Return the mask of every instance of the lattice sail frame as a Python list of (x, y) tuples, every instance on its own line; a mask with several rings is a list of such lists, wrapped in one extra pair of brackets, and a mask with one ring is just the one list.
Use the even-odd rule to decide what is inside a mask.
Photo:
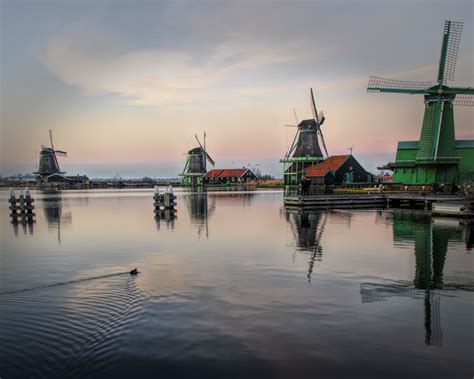
[[(443, 42), (440, 60), (438, 79), (439, 84), (445, 84), (447, 80), (453, 81), (454, 79), (455, 69), (460, 42), (463, 26), (463, 22), (445, 21)], [(446, 37), (448, 41), (445, 41)]]
[(452, 102), (453, 105), (460, 106), (474, 106), (474, 95), (470, 94), (456, 94), (456, 96), (454, 100)]
[(428, 81), (417, 81), (401, 80), (385, 78), (382, 77), (370, 76), (367, 91), (370, 92), (378, 92), (382, 89), (397, 89), (402, 90), (425, 91), (432, 87), (432, 82)]

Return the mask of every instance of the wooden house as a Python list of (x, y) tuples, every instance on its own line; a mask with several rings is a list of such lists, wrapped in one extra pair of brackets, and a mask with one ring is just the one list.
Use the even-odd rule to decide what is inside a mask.
[(372, 175), (366, 171), (353, 155), (338, 155), (336, 156), (332, 156), (320, 163), (311, 167), (306, 168), (304, 171), (305, 176), (310, 179), (312, 184), (324, 184), (328, 185), (335, 184), (367, 183), (372, 181)]
[(243, 167), (238, 169), (214, 169), (209, 171), (204, 175), (204, 179), (205, 183), (210, 184), (234, 184), (245, 183), (251, 180), (257, 179), (256, 175), (248, 168)]

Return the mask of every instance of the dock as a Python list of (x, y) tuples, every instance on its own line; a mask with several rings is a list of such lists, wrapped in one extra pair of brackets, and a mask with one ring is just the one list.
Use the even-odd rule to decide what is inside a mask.
[(474, 217), (474, 200), (470, 200), (463, 196), (459, 195), (412, 192), (385, 193), (381, 192), (379, 193), (346, 193), (316, 194), (304, 195), (292, 193), (285, 194), (284, 199), (284, 204), (286, 208), (291, 209), (311, 210), (324, 209), (347, 208), (371, 209), (374, 208), (406, 208), (431, 210), (433, 214), (444, 216)]
[(295, 208), (308, 210), (317, 209), (344, 208), (381, 208), (385, 207), (387, 202), (383, 194), (329, 194), (307, 195), (293, 195), (285, 195), (284, 202), (285, 207), (290, 208)]

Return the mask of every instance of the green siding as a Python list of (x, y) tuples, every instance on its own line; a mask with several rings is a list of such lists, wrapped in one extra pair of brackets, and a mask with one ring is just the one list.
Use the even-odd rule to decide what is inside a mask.
[(441, 110), (440, 107), (440, 103), (428, 103), (425, 108), (424, 116), (417, 157), (419, 159), (425, 159), (434, 158), (435, 148), (435, 138), (437, 137), (436, 132), (437, 128), (436, 125), (439, 121), (438, 116)]
[(419, 141), (399, 141), (398, 145), (398, 149), (413, 149), (418, 150), (419, 146)]
[(437, 156), (438, 158), (447, 157), (455, 157), (456, 155), (454, 150), (455, 144), (454, 122), (453, 107), (451, 103), (446, 103), (443, 109), (442, 118), (442, 127), (440, 131), (439, 142)]
[[(473, 148), (457, 148), (456, 151), (457, 155), (461, 158), (459, 165), (459, 183), (474, 183), (474, 141), (468, 141), (472, 142)], [(460, 140), (455, 142), (461, 142)]]
[(455, 143), (455, 148), (458, 149), (473, 149), (474, 147), (474, 140), (456, 140)]
[(418, 151), (417, 149), (398, 149), (397, 152), (396, 156), (396, 160), (397, 162), (402, 161), (415, 161)]

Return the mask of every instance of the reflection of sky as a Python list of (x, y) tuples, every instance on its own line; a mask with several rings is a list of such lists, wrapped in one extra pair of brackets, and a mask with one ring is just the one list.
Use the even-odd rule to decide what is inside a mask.
[[(228, 378), (226, 367), (249, 372), (277, 373), (282, 377), (307, 377), (317, 364), (320, 373), (372, 372), (374, 362), (391, 368), (401, 376), (415, 372), (428, 375), (449, 369), (463, 373), (471, 367), (468, 355), (473, 335), (467, 328), (470, 323), (470, 293), (453, 291), (442, 299), (441, 316), (444, 337), (442, 349), (427, 352), (424, 340), (423, 316), (419, 300), (403, 297), (367, 304), (361, 302), (360, 284), (365, 282), (388, 283), (395, 281), (413, 282), (415, 271), (415, 247), (412, 239), (407, 238), (401, 243), (394, 243), (394, 223), (399, 220), (392, 211), (335, 211), (319, 214), (316, 232), (324, 224), (324, 230), (318, 241), (324, 254), (315, 266), (309, 283), (307, 275), (312, 239), (301, 241), (307, 234), (298, 232), (299, 224), (281, 208), (281, 192), (261, 192), (249, 194), (208, 193), (208, 220), (209, 238), (200, 237), (189, 193), (177, 192), (177, 217), (173, 229), (156, 228), (151, 191), (110, 191), (88, 192), (62, 192), (61, 206), (71, 212), (71, 223), (61, 230), (62, 242), (58, 246), (56, 236), (48, 232), (48, 221), (41, 210), (46, 204), (37, 193), (37, 219), (33, 234), (15, 237), (10, 225), (2, 220), (2, 232), (0, 286), (4, 288), (20, 288), (85, 278), (90, 280), (55, 287), (50, 291), (62, 304), (55, 304), (46, 289), (14, 295), (26, 303), (46, 297), (43, 313), (61, 310), (55, 315), (60, 327), (72, 320), (90, 319), (99, 331), (102, 322), (110, 338), (101, 344), (94, 334), (94, 350), (120, 372), (133, 360), (139, 371), (174, 364), (176, 357), (180, 357), (180, 371), (199, 362)], [(472, 266), (472, 255), (467, 253), (459, 225), (433, 225), (451, 230), (444, 271), (447, 276)], [(93, 279), (100, 276), (124, 272), (136, 266), (142, 272), (135, 279), (127, 275)], [(426, 221), (424, 216), (414, 216), (402, 221), (414, 230)], [(55, 338), (58, 329), (49, 325), (49, 330)], [(38, 325), (38, 318), (32, 317), (32, 325)], [(79, 321), (74, 328), (74, 333), (81, 329)], [(441, 357), (446, 365), (438, 368)], [(64, 345), (70, 348), (72, 339)], [(75, 341), (89, 341), (78, 337)]]
[[(280, 208), (281, 192), (241, 194), (229, 193), (210, 193), (206, 195), (192, 195), (185, 192), (177, 192), (177, 211), (173, 229), (162, 228), (158, 231), (153, 216), (152, 191), (99, 191), (90, 193), (78, 191), (61, 193), (62, 200), (50, 199), (41, 200), (41, 194), (36, 195), (36, 221), (33, 234), (28, 238), (14, 238), (12, 232), (6, 235), (5, 248), (15, 250), (22, 246), (28, 256), (30, 250), (50, 251), (50, 258), (61, 256), (67, 251), (66, 257), (84, 263), (84, 256), (91, 261), (85, 264), (91, 266), (124, 265), (124, 269), (137, 264), (144, 257), (168, 257), (172, 255), (175, 262), (183, 262), (199, 275), (200, 267), (205, 274), (210, 265), (217, 265), (219, 271), (237, 264), (247, 268), (257, 268), (288, 271), (294, 274), (307, 272), (309, 259), (305, 252), (311, 253), (315, 244), (321, 247), (322, 255), (313, 276), (320, 272), (371, 276), (396, 280), (412, 280), (415, 260), (413, 238), (409, 236), (399, 238), (392, 233), (392, 213), (380, 211), (335, 211), (322, 215), (312, 216), (310, 229), (302, 228), (294, 214), (286, 215)], [(450, 221), (435, 219), (432, 228), (453, 230), (449, 243), (450, 249), (462, 250), (469, 235), (459, 226)], [(51, 247), (58, 225), (58, 219), (50, 216), (52, 207), (60, 213), (61, 236), (62, 246)], [(462, 255), (452, 253), (446, 261), (446, 270), (455, 270)], [(208, 238), (202, 238), (207, 230)], [(40, 259), (32, 254), (31, 259)], [(416, 216), (409, 224), (416, 221)]]
[[(422, 97), (368, 94), (365, 90), (369, 74), (389, 76), (399, 79), (434, 80), (444, 19), (465, 21), (455, 84), (472, 84), (472, 18), (473, 2), (427, 3), (358, 1), (348, 2), (274, 2), (270, 13), (265, 2), (218, 3), (207, 1), (194, 4), (187, 2), (66, 2), (9, 1), (1, 3), (2, 93), (2, 173), (35, 170), (39, 145), (49, 143), (47, 129), (54, 128), (56, 145), (69, 152), (69, 157), (61, 160), (61, 167), (70, 172), (111, 177), (118, 171), (125, 176), (176, 176), (183, 164), (182, 154), (195, 145), (194, 133), (206, 129), (208, 136), (208, 146), (219, 167), (260, 162), (262, 171), (280, 175), (281, 168), (277, 162), (284, 154), (293, 131), (284, 129), (283, 124), (293, 123), (293, 106), (300, 119), (310, 117), (308, 87), (315, 87), (317, 105), (327, 116), (325, 134), (331, 154), (347, 153), (347, 147), (353, 145), (357, 156), (371, 169), (393, 156), (397, 140), (418, 138), (423, 108)], [(473, 138), (469, 128), (473, 110), (456, 109), (458, 138)]]

